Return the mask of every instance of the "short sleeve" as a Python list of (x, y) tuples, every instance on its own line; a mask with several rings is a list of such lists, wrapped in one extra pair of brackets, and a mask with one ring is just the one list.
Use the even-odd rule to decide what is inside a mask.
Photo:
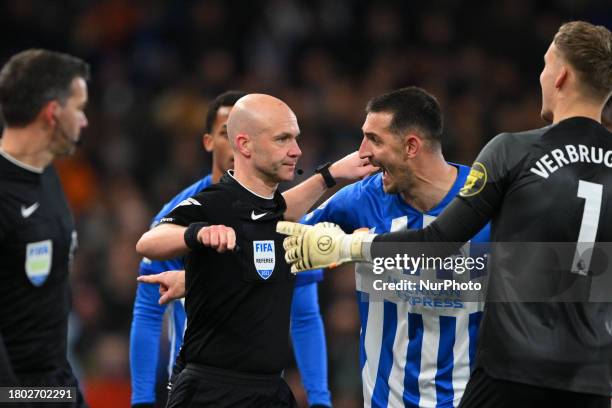
[(359, 227), (354, 218), (354, 211), (350, 209), (354, 206), (354, 202), (356, 199), (356, 192), (357, 184), (353, 184), (343, 188), (337, 192), (317, 208), (303, 217), (299, 222), (310, 226), (320, 222), (331, 222), (339, 225), (345, 232), (350, 233), (355, 229)]
[(208, 221), (207, 216), (207, 204), (210, 205), (210, 203), (207, 203), (207, 198), (205, 194), (199, 193), (178, 203), (167, 215), (160, 219), (158, 225), (163, 224), (174, 224), (183, 226), (187, 226), (192, 223), (197, 222), (204, 222)]

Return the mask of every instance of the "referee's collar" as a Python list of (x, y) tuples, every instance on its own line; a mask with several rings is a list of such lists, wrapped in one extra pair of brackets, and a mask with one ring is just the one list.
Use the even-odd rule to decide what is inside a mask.
[(272, 197), (266, 197), (256, 193), (242, 184), (235, 178), (232, 170), (228, 170), (221, 178), (219, 185), (225, 184), (225, 185), (250, 196), (251, 198), (251, 205), (255, 205), (259, 208), (266, 209), (270, 209), (271, 211), (283, 213), (286, 209), (286, 203), (283, 196), (277, 189)]
[(0, 147), (0, 155), (13, 164), (23, 169), (34, 173), (41, 174), (44, 172), (44, 169), (39, 168), (22, 162), (12, 156), (5, 151)]
[(252, 194), (262, 199), (269, 200), (275, 199), (274, 198), (274, 193), (273, 195), (268, 197), (260, 195), (247, 187), (238, 180), (235, 178), (233, 169), (229, 169), (231, 170), (227, 170), (227, 174), (237, 183), (243, 188)]

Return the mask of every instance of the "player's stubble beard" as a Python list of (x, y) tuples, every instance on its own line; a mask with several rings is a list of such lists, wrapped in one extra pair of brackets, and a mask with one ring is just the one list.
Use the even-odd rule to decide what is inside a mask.
[(401, 166), (386, 167), (387, 175), (390, 181), (390, 183), (386, 185), (383, 182), (383, 189), (385, 193), (390, 194), (402, 194), (408, 191), (410, 191), (411, 187), (414, 183), (414, 176), (411, 170), (407, 167), (399, 167)]

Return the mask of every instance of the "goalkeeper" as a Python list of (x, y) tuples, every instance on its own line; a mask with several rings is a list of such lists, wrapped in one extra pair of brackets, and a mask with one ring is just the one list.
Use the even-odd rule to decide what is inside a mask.
[[(612, 242), (612, 214), (603, 203), (612, 202), (612, 140), (610, 132), (601, 125), (602, 109), (612, 90), (612, 35), (608, 29), (583, 22), (571, 22), (561, 26), (544, 57), (545, 64), (540, 79), (542, 91), (542, 116), (551, 126), (520, 133), (503, 133), (491, 140), (480, 153), (462, 190), (433, 223), (423, 230), (406, 230), (377, 236), (360, 232), (347, 236), (338, 226), (322, 223), (312, 227), (285, 222), (278, 223), (277, 231), (289, 235), (285, 240), (286, 260), (292, 263), (292, 272), (337, 265), (352, 261), (363, 262), (385, 255), (385, 242), (465, 242), (491, 220), (493, 242)], [(492, 302), (489, 292), (480, 334), (476, 365), (461, 403), (461, 407), (541, 407), (544, 400), (550, 406), (609, 407), (612, 390), (612, 338), (606, 324), (612, 313), (612, 303), (562, 302)], [(509, 293), (521, 293), (526, 289), (518, 278), (519, 271), (528, 271), (530, 276), (537, 277), (541, 286), (555, 287), (555, 277), (513, 246), (505, 257), (496, 259), (490, 271), (489, 287), (502, 288)], [(584, 254), (562, 266), (577, 283), (590, 284), (593, 279)], [(512, 264), (517, 258), (522, 260), (520, 267)]]

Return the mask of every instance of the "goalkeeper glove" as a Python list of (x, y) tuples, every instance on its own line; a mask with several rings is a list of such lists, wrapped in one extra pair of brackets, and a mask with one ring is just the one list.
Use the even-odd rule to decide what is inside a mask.
[(377, 235), (368, 233), (367, 229), (358, 230), (352, 234), (345, 234), (340, 227), (335, 224), (326, 222), (317, 224), (313, 226), (284, 221), (280, 221), (277, 225), (276, 231), (282, 234), (288, 235), (283, 244), (285, 251), (285, 259), (291, 265), (291, 273), (297, 273), (305, 270), (339, 266), (344, 263), (355, 261), (366, 261), (369, 256), (364, 249), (364, 243), (369, 243)]

